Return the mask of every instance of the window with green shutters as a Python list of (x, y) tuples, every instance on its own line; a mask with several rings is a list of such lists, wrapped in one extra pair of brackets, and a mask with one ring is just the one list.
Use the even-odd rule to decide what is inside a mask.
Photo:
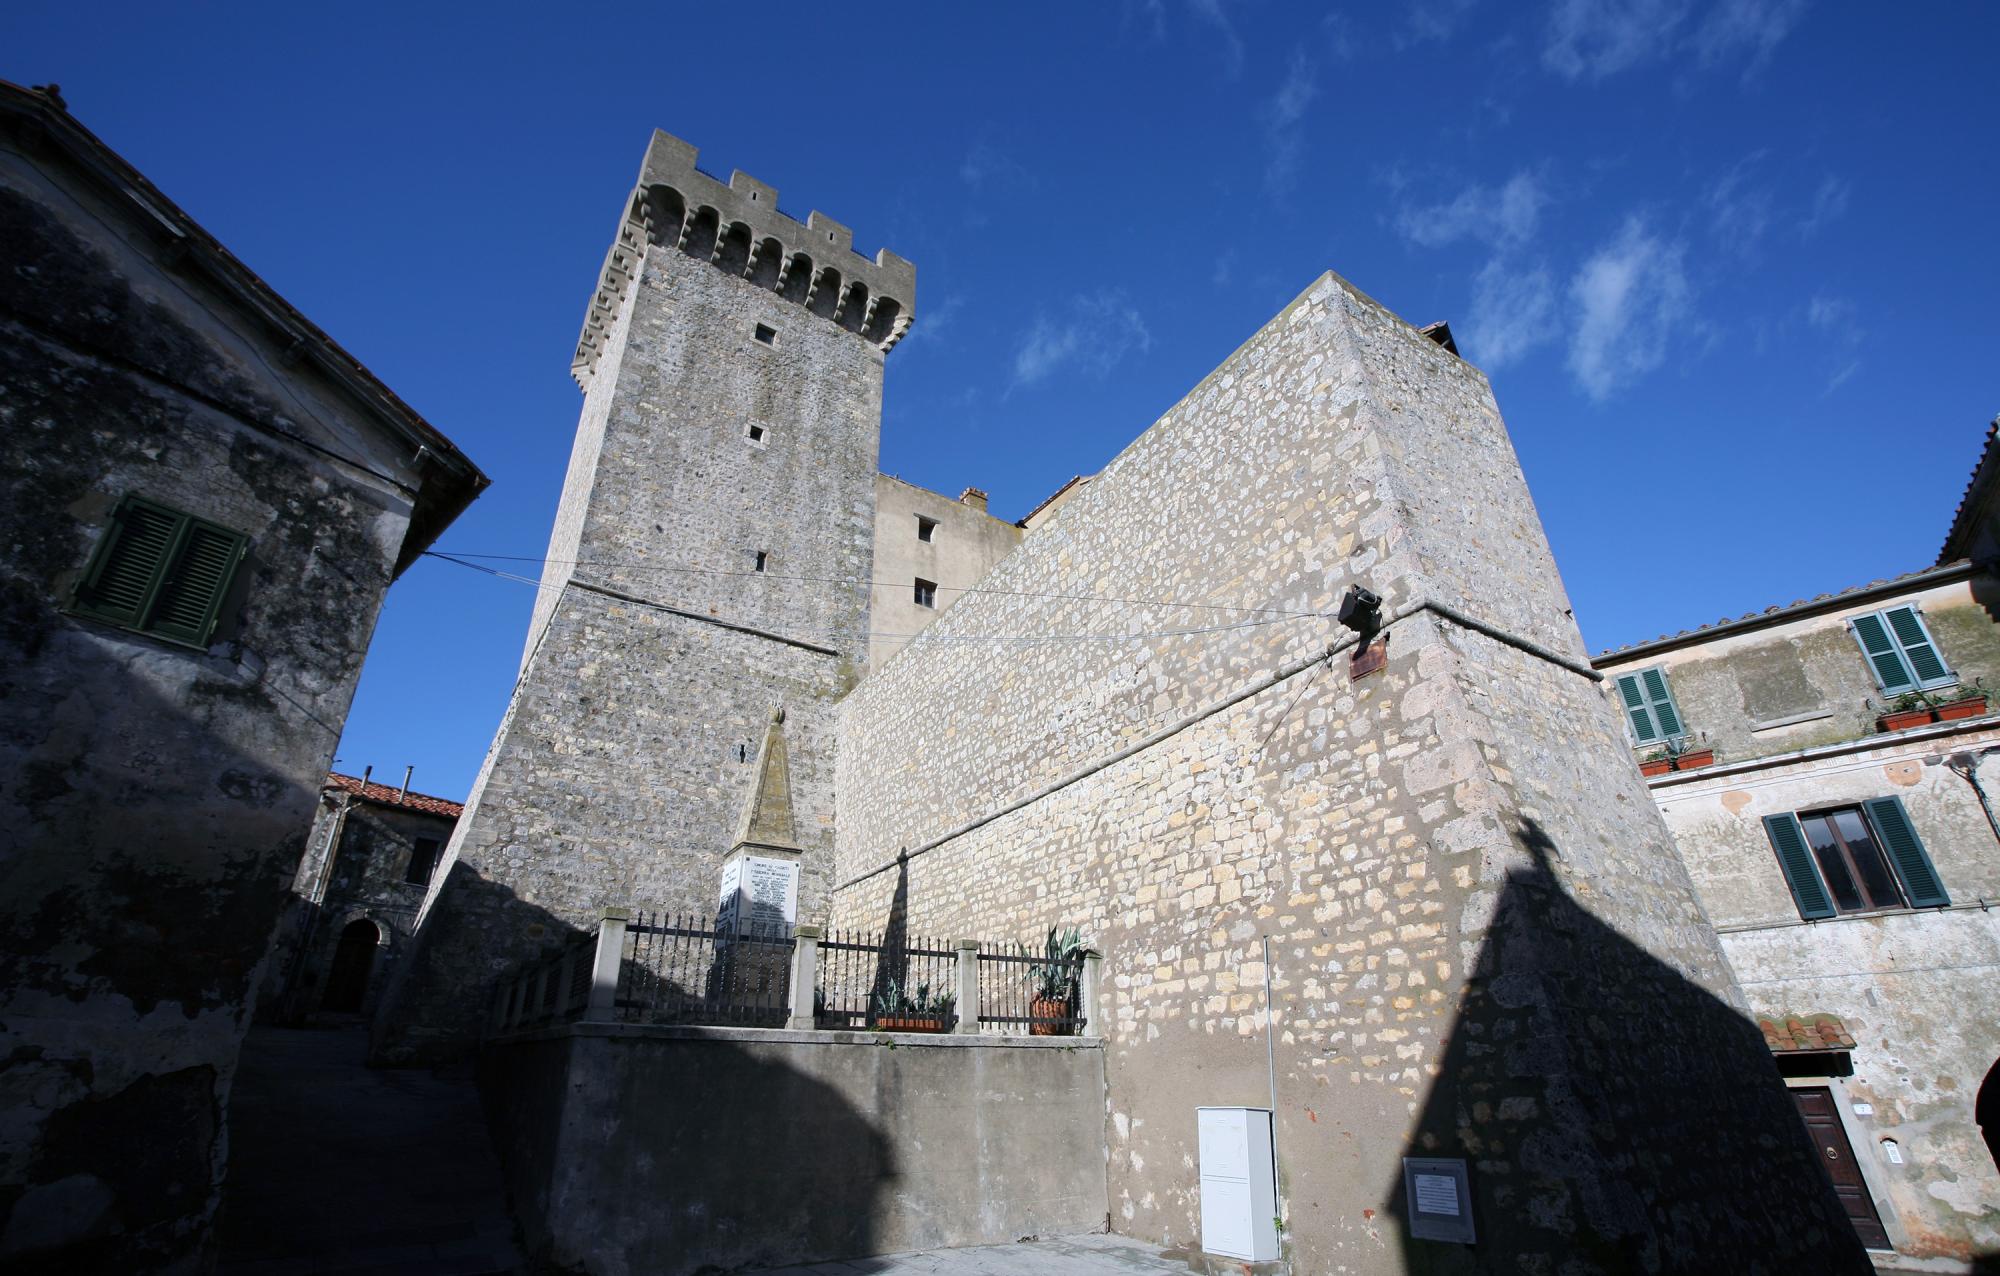
[(1943, 907), (1951, 901), (1900, 799), (1892, 796), (1827, 810), (1779, 814), (1764, 818), (1765, 829), (1802, 918), (1811, 920), (1904, 907)]
[(1946, 666), (1915, 605), (1908, 605), (1854, 617), (1849, 624), (1884, 694), (1893, 695), (1953, 685), (1958, 677)]
[(1663, 744), (1687, 735), (1683, 719), (1675, 703), (1663, 671), (1657, 667), (1617, 676), (1616, 689), (1626, 714), (1632, 738), (1637, 745)]
[(77, 587), (71, 609), (74, 613), (185, 645), (206, 647), (213, 637), (225, 599), (247, 548), (247, 539), (239, 533), (137, 496), (126, 496), (114, 510), (106, 532)]

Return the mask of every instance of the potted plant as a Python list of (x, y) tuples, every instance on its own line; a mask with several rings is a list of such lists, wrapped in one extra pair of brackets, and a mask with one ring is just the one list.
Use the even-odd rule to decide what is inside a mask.
[(1981, 716), (1987, 711), (1988, 695), (1976, 679), (1971, 686), (1947, 689), (1942, 695), (1916, 690), (1897, 696), (1877, 718), (1878, 729), (1885, 732), (1899, 731), (1936, 722), (1950, 721)]
[(1047, 935), (1042, 960), (1029, 964), (1027, 978), (1034, 988), (1030, 1004), (1030, 1036), (1069, 1035), (1073, 1030), (1078, 992), (1078, 978), (1084, 949), (1078, 928), (1072, 926), (1066, 933), (1053, 926)]
[(1677, 771), (1692, 770), (1712, 764), (1716, 760), (1713, 747), (1695, 747), (1695, 742), (1686, 736), (1667, 742), (1664, 746), (1649, 753), (1640, 760), (1642, 776), (1650, 777)]
[(947, 992), (932, 993), (928, 984), (920, 984), (912, 989), (901, 988), (892, 980), (873, 997), (873, 1028), (878, 1031), (941, 1033), (947, 1031), (954, 1021), (955, 995)]

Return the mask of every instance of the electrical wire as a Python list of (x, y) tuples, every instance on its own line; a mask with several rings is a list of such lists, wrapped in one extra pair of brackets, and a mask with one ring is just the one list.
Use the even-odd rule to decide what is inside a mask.
[[(1321, 618), (1319, 613), (1289, 613), (1281, 615), (1224, 625), (1131, 633), (1075, 634), (947, 635), (927, 630), (911, 633), (865, 631), (851, 634), (847, 631), (816, 631), (814, 636), (905, 639), (914, 642), (944, 643), (959, 642), (1017, 642), (1027, 644), (1057, 641), (1129, 641), (1157, 638), (1195, 636), (1252, 629), (1299, 619)], [(424, 555), (501, 579), (528, 585), (540, 590), (561, 591), (563, 584), (549, 584), (537, 579), (491, 567), (449, 554), (435, 551), (424, 551)], [(693, 611), (694, 607), (635, 599), (635, 603), (678, 611)], [(1069, 597), (1058, 595), (1025, 595), (1037, 597)], [(1145, 604), (1171, 606), (1184, 604)]]
[[(625, 571), (640, 571), (838, 584), (862, 584), (879, 587), (904, 588), (909, 582), (876, 580), (853, 581), (849, 578), (640, 563), (623, 563), (600, 560), (566, 560), (524, 555), (489, 554), (454, 551), (424, 551), (427, 555), (454, 561), (477, 559), (595, 567)], [(938, 584), (937, 590), (960, 593), (1149, 606), (1172, 606), (1221, 611), (1276, 614), (1290, 617), (1326, 616), (1322, 613), (1273, 607), (1228, 605), (1178, 600), (1143, 599), (1076, 593), (1047, 593), (976, 586), (961, 587)]]

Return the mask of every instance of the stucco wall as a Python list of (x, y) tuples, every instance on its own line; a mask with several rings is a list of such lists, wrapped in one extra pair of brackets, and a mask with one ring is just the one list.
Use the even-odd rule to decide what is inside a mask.
[(1104, 1225), (1103, 1064), (1098, 1044), (1084, 1040), (578, 1025), (487, 1044), (479, 1069), (515, 1208), (531, 1249), (554, 1264), (600, 1276), (672, 1276), (1089, 1231)]
[[(993, 571), (989, 586), (936, 621), (932, 635), (1050, 635), (1045, 645), (937, 644), (926, 660), (896, 659), (842, 703), (835, 925), (878, 925), (897, 912), (918, 932), (1005, 937), (1076, 923), (1105, 951), (1112, 1217), (1115, 1229), (1173, 1245), (1198, 1239), (1193, 1107), (1267, 1101), (1263, 979), (1270, 978), (1286, 1250), (1296, 1272), (1462, 1270), (1463, 1252), (1403, 1239), (1400, 1157), (1463, 1156), (1471, 1163), (1484, 1262), (1589, 1272), (1642, 1268), (1663, 1253), (1693, 1270), (1864, 1269), (1829, 1195), (1597, 685), (1571, 665), (1582, 645), (1485, 378), (1334, 276), (1326, 276), (1265, 327)], [(1355, 681), (1344, 652), (1323, 667), (1315, 658), (1343, 634), (1329, 617), (1350, 582), (1374, 588), (1390, 616), (1434, 598), (1546, 650), (1536, 655), (1415, 610), (1389, 628), (1386, 667)], [(1162, 600), (1155, 607), (1043, 597), (1057, 581), (1067, 594)]]
[[(869, 666), (876, 670), (906, 645), (1018, 544), (1022, 530), (987, 513), (982, 497), (976, 506), (914, 485), (892, 476), (878, 475), (875, 487), (874, 583), (870, 603)], [(933, 607), (915, 603), (913, 585), (919, 577), (938, 586)], [(933, 520), (937, 524), (930, 542), (918, 537), (918, 516)]]
[[(1827, 1013), (1839, 1016), (1855, 1040), (1851, 1076), (1823, 1082), (1874, 1113), (1850, 1117), (1849, 1133), (1900, 1256), (1962, 1263), (2000, 1248), (2000, 1172), (1982, 1139), (1973, 1110), (1982, 1082), (2000, 1059), (2000, 924), (1987, 905), (2000, 897), (2000, 848), (1970, 785), (1939, 761), (1953, 752), (1977, 756), (1977, 774), (1990, 793), (2000, 786), (2000, 766), (1982, 753), (2000, 744), (2000, 728), (1975, 721), (1967, 729), (1939, 728), (1927, 736), (1876, 738), (1872, 747), (1725, 774), (1695, 773), (1654, 790), (1751, 1008), (1774, 1017)], [(1812, 923), (1801, 921), (1761, 822), (1766, 814), (1849, 804), (1890, 795), (1901, 797), (1953, 903), (1948, 909), (1847, 915)], [(1892, 1162), (1881, 1141), (1895, 1140), (1903, 1163)]]
[[(195, 1270), (205, 1261), (223, 1168), (224, 1112), (255, 975), (293, 871), (422, 482), (409, 448), (299, 358), (286, 339), (190, 269), (163, 264), (164, 210), (134, 221), (97, 186), (63, 167), (47, 139), (23, 153), (11, 128), (0, 139), (0, 236), (9, 257), (0, 284), (0, 545), (0, 985), (0, 1265), (11, 1271)], [(250, 550), (212, 646), (197, 651), (64, 614), (112, 509), (133, 492), (246, 534)]]

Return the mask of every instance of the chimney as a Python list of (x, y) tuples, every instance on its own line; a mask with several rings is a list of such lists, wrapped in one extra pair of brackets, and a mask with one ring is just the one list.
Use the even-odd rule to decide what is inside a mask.
[(361, 777), (362, 787), (364, 792), (369, 783), (372, 772), (372, 764), (364, 768), (363, 776)]
[(397, 795), (397, 801), (400, 805), (407, 795), (414, 768), (413, 764), (406, 767), (406, 771), (402, 786)]
[(963, 490), (959, 499), (962, 504), (982, 512), (988, 512), (988, 492), (974, 487), (968, 487)]

